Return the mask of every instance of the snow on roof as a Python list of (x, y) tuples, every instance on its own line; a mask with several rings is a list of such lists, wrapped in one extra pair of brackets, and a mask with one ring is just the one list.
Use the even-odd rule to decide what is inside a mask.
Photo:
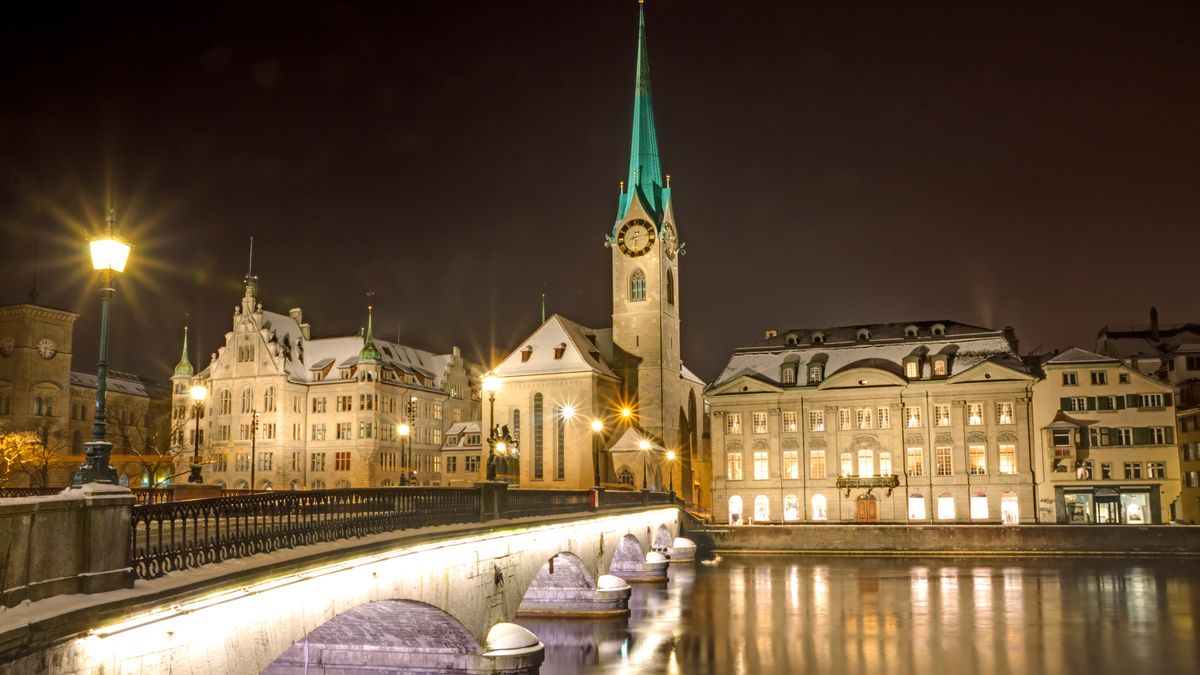
[(1111, 356), (1106, 356), (1092, 352), (1079, 348), (1071, 348), (1063, 352), (1044, 361), (1044, 365), (1056, 365), (1086, 363), (1109, 363), (1120, 362)]
[(692, 381), (704, 387), (706, 383), (681, 363), (681, 370), (680, 374), (683, 379)]
[(481, 429), (481, 423), (478, 421), (468, 421), (464, 422), (455, 422), (445, 433), (445, 435), (458, 435), (468, 433), (479, 433)]
[(1142, 337), (1121, 337), (1117, 338), (1102, 336), (1098, 342), (1097, 350), (1113, 357), (1124, 359), (1135, 357), (1144, 358), (1148, 357), (1159, 358), (1163, 355), (1159, 348), (1151, 339)]
[[(617, 379), (616, 375), (602, 359), (602, 332), (587, 328), (555, 313), (495, 368), (493, 372), (502, 377), (580, 372), (597, 372)], [(522, 357), (524, 351), (530, 351), (527, 359)]]
[[(106, 381), (106, 390), (111, 391), (150, 398), (158, 398), (168, 396), (170, 389), (166, 384), (146, 379), (133, 374), (116, 371), (109, 369)], [(98, 376), (94, 373), (72, 370), (70, 374), (70, 385), (94, 389), (98, 387)]]
[[(948, 376), (953, 376), (985, 361), (992, 361), (1021, 372), (1028, 372), (1002, 331), (995, 331), (953, 322), (939, 322), (945, 325), (947, 336), (938, 338), (921, 337), (904, 339), (902, 330), (898, 339), (885, 330), (881, 340), (873, 329), (869, 340), (857, 340), (857, 327), (853, 327), (848, 341), (844, 329), (825, 329), (826, 341), (822, 344), (811, 344), (806, 339), (790, 346), (786, 342), (790, 332), (769, 340), (735, 350), (724, 370), (712, 386), (716, 386), (747, 374), (772, 383), (781, 383), (783, 363), (796, 362), (801, 369), (797, 376), (798, 382), (806, 382), (806, 368), (810, 363), (823, 364), (825, 379), (844, 369), (866, 366), (902, 373), (904, 358), (914, 354), (922, 357), (922, 377), (931, 377), (932, 364), (929, 356), (940, 354), (948, 356)], [(912, 324), (883, 324), (904, 327)], [(811, 330), (805, 333), (809, 335), (819, 331)], [(838, 336), (838, 341), (833, 340), (830, 335)]]

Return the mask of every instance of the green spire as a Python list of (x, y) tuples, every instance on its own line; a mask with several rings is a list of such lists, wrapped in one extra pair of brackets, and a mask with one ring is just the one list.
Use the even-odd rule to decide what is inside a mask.
[(364, 335), (364, 345), (358, 356), (358, 363), (379, 363), (381, 359), (380, 353), (375, 346), (373, 340), (373, 307), (368, 304), (368, 321), (366, 331)]
[(637, 190), (643, 203), (654, 215), (661, 215), (664, 206), (663, 183), (653, 112), (644, 16), (644, 9), (639, 1), (639, 17), (638, 46), (630, 162), (628, 178), (619, 201), (618, 220), (624, 217)]
[(174, 370), (174, 375), (182, 377), (190, 377), (194, 375), (194, 369), (188, 357), (188, 326), (185, 324), (183, 342), (180, 361), (176, 366)]

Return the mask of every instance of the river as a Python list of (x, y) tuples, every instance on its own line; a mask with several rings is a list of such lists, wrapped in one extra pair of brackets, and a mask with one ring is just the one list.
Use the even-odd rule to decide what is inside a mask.
[(895, 558), (726, 555), (716, 565), (673, 566), (669, 585), (634, 585), (628, 621), (519, 620), (538, 635), (547, 646), (542, 675), (575, 675), (581, 673), (685, 673), (689, 674), (864, 673), (955, 675), (981, 673), (1036, 673), (1140, 675), (1151, 673), (1200, 673), (1200, 636), (1197, 625), (1200, 602), (1200, 561), (1181, 559), (1123, 560), (1093, 558)]

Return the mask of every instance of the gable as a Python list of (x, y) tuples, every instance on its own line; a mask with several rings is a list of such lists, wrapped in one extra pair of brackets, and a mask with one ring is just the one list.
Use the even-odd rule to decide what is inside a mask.
[(946, 380), (947, 384), (991, 381), (1032, 381), (1036, 379), (1033, 375), (1013, 369), (993, 361), (982, 361), (961, 372), (955, 374)]
[(713, 386), (705, 395), (710, 396), (761, 393), (782, 393), (785, 389), (773, 383), (767, 382), (753, 375), (743, 374), (723, 383)]
[(543, 324), (492, 370), (499, 377), (509, 377), (569, 373), (596, 372), (616, 379), (616, 375), (590, 352), (585, 353), (586, 348), (593, 347), (597, 356), (600, 351), (570, 323), (555, 314)]
[(862, 388), (886, 386), (905, 386), (907, 381), (893, 373), (879, 368), (869, 367), (856, 367), (843, 370), (825, 378), (817, 387), (820, 390), (844, 388)]

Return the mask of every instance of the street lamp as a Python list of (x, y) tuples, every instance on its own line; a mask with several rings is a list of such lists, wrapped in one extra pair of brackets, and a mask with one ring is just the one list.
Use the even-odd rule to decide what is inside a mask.
[(193, 436), (194, 444), (194, 450), (190, 474), (188, 478), (188, 483), (202, 484), (201, 468), (199, 451), (200, 427), (200, 420), (203, 409), (203, 405), (207, 395), (207, 388), (203, 385), (196, 384), (190, 388), (190, 393), (194, 406), (195, 427)]
[(676, 452), (673, 450), (667, 450), (666, 457), (668, 463), (669, 481), (669, 490), (674, 498), (673, 475), (674, 462), (676, 458)]
[(592, 442), (592, 453), (594, 473), (594, 484), (597, 489), (601, 487), (600, 465), (599, 467), (600, 454), (599, 449), (600, 435), (603, 430), (603, 422), (598, 419), (591, 420)]
[(631, 420), (633, 415), (633, 409), (627, 406), (622, 408), (618, 411), (622, 419), (627, 422)]
[(651, 447), (650, 441), (642, 438), (639, 442), (639, 448), (642, 453), (643, 471), (643, 484), (642, 489), (644, 490), (648, 489), (647, 480), (647, 454)]
[(483, 389), (489, 393), (489, 435), (488, 439), (489, 451), (485, 476), (486, 481), (495, 481), (497, 477), (497, 452), (503, 454), (507, 448), (507, 444), (501, 440), (499, 429), (495, 422), (495, 412), (494, 407), (495, 393), (501, 389), (501, 379), (494, 374), (488, 374), (482, 379)]
[(252, 414), (251, 435), (251, 466), (250, 489), (250, 493), (254, 495), (255, 487), (256, 455), (256, 439), (259, 426), (260, 414), (256, 409)]
[(128, 260), (131, 246), (114, 235), (115, 212), (110, 210), (106, 223), (107, 231), (106, 236), (90, 241), (90, 249), (93, 268), (101, 273), (102, 286), (99, 292), (101, 303), (101, 318), (93, 438), (86, 446), (84, 464), (75, 471), (72, 480), (73, 489), (91, 482), (117, 484), (117, 473), (109, 466), (112, 444), (106, 441), (106, 427), (105, 404), (108, 362), (108, 339), (109, 305), (115, 294), (113, 286), (113, 274), (122, 272)]
[(415, 464), (413, 454), (413, 436), (411, 432), (411, 428), (414, 424), (418, 399), (416, 395), (410, 396), (407, 408), (407, 420), (410, 427), (410, 433), (404, 436), (407, 440), (407, 456), (405, 480), (405, 485), (416, 484), (416, 472), (413, 466)]
[(401, 468), (402, 472), (401, 481), (401, 485), (407, 485), (407, 477), (408, 473), (405, 455), (405, 442), (409, 437), (411, 429), (410, 424), (403, 422), (397, 426), (397, 431), (401, 439)]

